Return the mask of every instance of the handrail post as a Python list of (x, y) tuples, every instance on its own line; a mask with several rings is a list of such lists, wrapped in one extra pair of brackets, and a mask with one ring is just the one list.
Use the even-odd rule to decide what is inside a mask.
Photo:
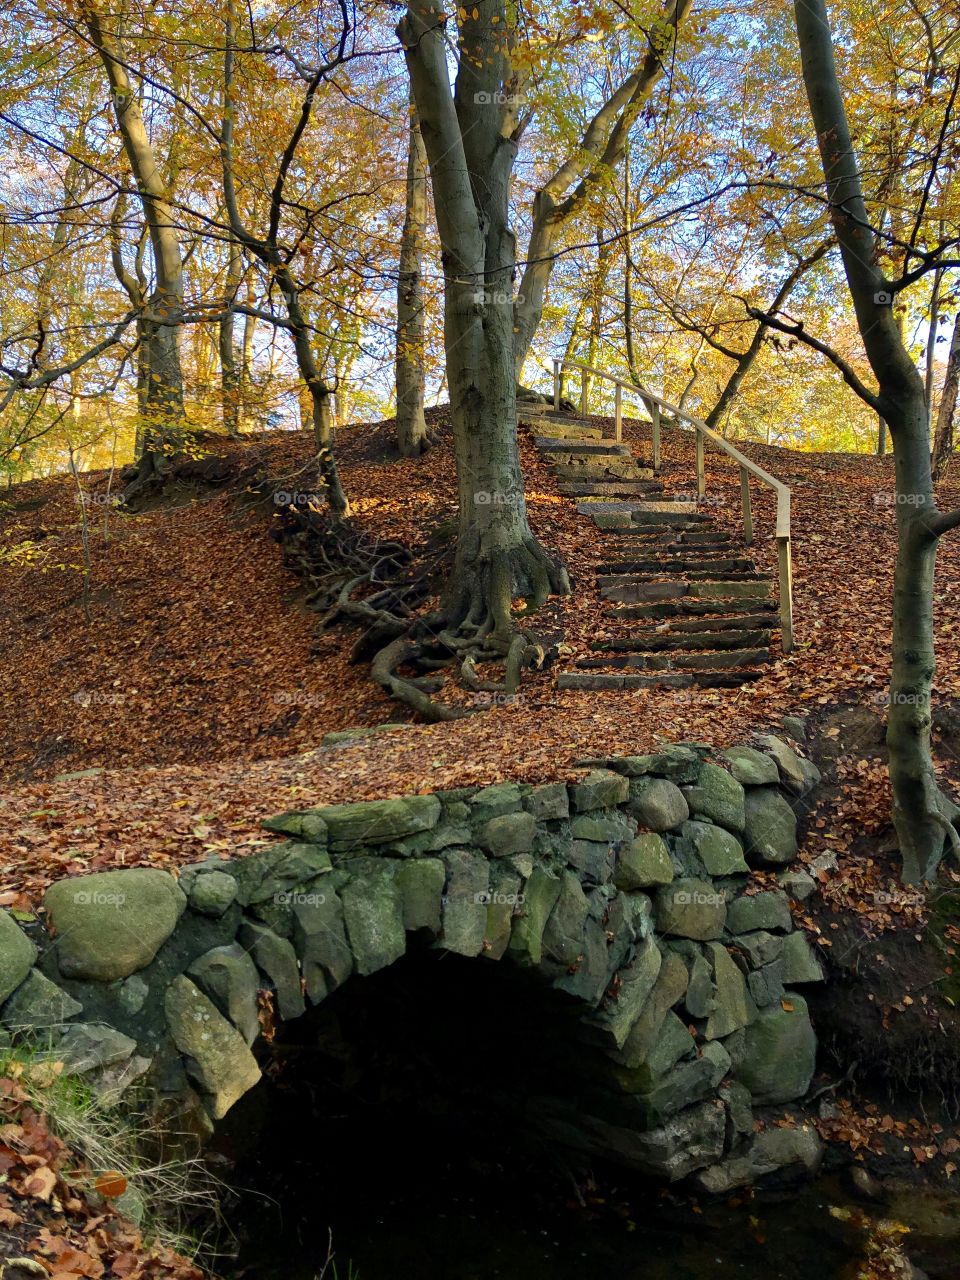
[(792, 571), (791, 542), (788, 536), (777, 537), (778, 551), (780, 594), (780, 613), (782, 646), (784, 653), (788, 654), (792, 652), (794, 645), (793, 626)]
[(622, 384), (617, 381), (615, 391), (615, 439), (616, 443), (622, 443)]
[(654, 400), (649, 400), (652, 426), (652, 463), (654, 471), (659, 471), (661, 467), (661, 432), (660, 409), (659, 404)]
[(740, 466), (742, 510), (745, 545), (751, 545), (753, 541), (753, 527), (750, 490), (749, 485), (749, 473), (745, 467)]
[(561, 398), (561, 360), (555, 357), (553, 360), (553, 405), (555, 411), (559, 411)]
[(703, 433), (697, 428), (696, 437), (696, 459), (697, 493), (698, 499), (703, 498), (706, 492), (705, 477), (704, 440)]
[(589, 386), (589, 379), (585, 368), (581, 368), (581, 416), (584, 417), (588, 416)]

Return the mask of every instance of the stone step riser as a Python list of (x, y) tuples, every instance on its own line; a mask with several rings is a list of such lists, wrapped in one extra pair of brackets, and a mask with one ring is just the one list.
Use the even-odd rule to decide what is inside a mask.
[(626, 553), (647, 550), (662, 550), (670, 552), (683, 553), (718, 550), (731, 550), (733, 541), (728, 535), (710, 531), (690, 530), (675, 537), (671, 530), (648, 530), (633, 529), (612, 535), (607, 541)]
[(711, 652), (631, 655), (601, 659), (581, 659), (576, 663), (579, 670), (630, 670), (653, 671), (717, 670), (761, 665), (771, 660), (770, 650), (765, 647), (724, 652)]
[(658, 574), (682, 574), (729, 573), (734, 577), (742, 573), (758, 573), (752, 561), (745, 559), (731, 559), (719, 557), (715, 559), (682, 560), (666, 556), (659, 559), (644, 559), (640, 558), (602, 562), (595, 567), (599, 575)]
[(558, 677), (557, 685), (558, 689), (601, 692), (617, 692), (631, 689), (654, 688), (690, 688), (696, 686), (707, 688), (733, 688), (758, 680), (763, 673), (756, 671), (735, 671), (719, 673), (708, 672), (680, 674), (666, 674), (604, 673), (598, 674), (564, 673)]
[(639, 604), (690, 598), (724, 601), (739, 598), (768, 597), (770, 585), (765, 581), (740, 581), (704, 582), (670, 581), (660, 582), (627, 583), (620, 585), (601, 586), (601, 597), (612, 602), (628, 604)]
[(628, 446), (617, 444), (611, 441), (583, 442), (562, 438), (534, 437), (534, 443), (544, 454), (559, 455), (559, 460), (563, 460), (565, 455), (595, 458), (612, 457), (631, 457)]
[[(697, 635), (708, 632), (715, 635), (719, 633), (760, 631), (767, 635), (777, 628), (778, 621), (772, 610), (766, 613), (748, 612), (729, 617), (713, 616), (685, 618), (673, 617), (656, 625), (657, 618), (639, 619), (635, 621), (649, 623), (645, 626), (637, 626), (623, 633), (622, 640), (648, 641), (660, 636)], [(631, 620), (632, 610), (628, 607), (622, 610), (608, 609), (603, 616), (610, 621), (622, 622)], [(759, 609), (760, 601), (753, 606)]]
[(663, 486), (652, 480), (622, 480), (620, 481), (589, 481), (560, 483), (557, 488), (564, 496), (575, 497), (608, 497), (651, 496), (663, 492)]
[(682, 518), (670, 513), (664, 513), (650, 510), (635, 513), (633, 522), (634, 526), (648, 526), (652, 529), (656, 526), (663, 526), (680, 531), (692, 530), (707, 523), (707, 517), (694, 509), (691, 513)]
[[(709, 615), (729, 615), (746, 614), (762, 609), (772, 613), (776, 610), (775, 602), (756, 599), (713, 601), (690, 599), (680, 599), (666, 602), (628, 605), (622, 608), (606, 610), (603, 616), (608, 620), (633, 620), (646, 622), (668, 620), (687, 619), (691, 625), (702, 625)], [(729, 622), (744, 625), (740, 617), (730, 616)], [(710, 624), (714, 624), (715, 619), (710, 616)]]
[(627, 512), (635, 517), (648, 516), (674, 516), (689, 519), (697, 514), (696, 504), (668, 500), (656, 501), (646, 501), (612, 500), (598, 504), (604, 513)]
[(593, 643), (590, 649), (610, 653), (653, 653), (678, 650), (743, 650), (765, 647), (769, 642), (771, 633), (770, 629), (760, 630), (729, 629), (729, 631), (680, 633), (645, 636), (634, 636)]
[(538, 439), (554, 440), (577, 443), (603, 443), (603, 438), (599, 432), (578, 432), (574, 434), (567, 433), (554, 435), (548, 430), (541, 430)]
[(622, 466), (616, 465), (607, 465), (597, 468), (587, 465), (557, 466), (553, 468), (555, 478), (559, 484), (570, 483), (583, 484), (631, 482), (655, 482), (656, 478), (652, 468), (635, 466), (631, 463), (627, 463)]
[(602, 586), (645, 584), (662, 580), (672, 582), (684, 580), (693, 583), (710, 585), (716, 583), (765, 583), (770, 581), (770, 576), (764, 572), (728, 571), (721, 569), (686, 570), (676, 569), (672, 570), (670, 566), (665, 565), (643, 572), (632, 568), (610, 572), (601, 572), (597, 574), (597, 581)]

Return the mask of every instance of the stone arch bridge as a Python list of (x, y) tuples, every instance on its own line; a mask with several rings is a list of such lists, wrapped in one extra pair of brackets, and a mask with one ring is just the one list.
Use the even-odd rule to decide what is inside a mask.
[(45, 924), (24, 929), (6, 912), (0, 913), (0, 1018), (9, 1036), (31, 1040), (96, 1086), (120, 1096), (134, 1079), (148, 1086), (159, 1112), (203, 1136), (261, 1076), (256, 1052), (265, 1002), (287, 1023), (343, 986), (386, 968), (414, 944), (522, 970), (569, 1007), (583, 1083), (574, 1096), (544, 1099), (544, 1113), (565, 1142), (671, 1181), (692, 1176), (701, 1189), (723, 1191), (789, 1164), (815, 1168), (820, 1146), (812, 1127), (757, 1127), (754, 1113), (778, 1115), (806, 1093), (814, 1071), (816, 1043), (801, 988), (824, 976), (804, 934), (793, 927), (790, 903), (813, 889), (809, 876), (787, 869), (796, 854), (796, 819), (818, 777), (814, 767), (779, 737), (765, 736), (752, 745), (714, 754), (700, 745), (674, 745), (652, 754), (584, 762), (591, 771), (575, 783), (503, 784), (284, 813), (264, 825), (285, 839), (250, 857), (187, 866), (178, 878), (153, 868), (107, 871), (58, 881), (45, 894)]

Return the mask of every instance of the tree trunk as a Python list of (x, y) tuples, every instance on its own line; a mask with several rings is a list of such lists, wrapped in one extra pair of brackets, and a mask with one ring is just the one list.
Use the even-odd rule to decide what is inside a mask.
[(889, 767), (894, 800), (893, 817), (899, 839), (905, 882), (913, 883), (934, 877), (947, 841), (956, 850), (958, 839), (946, 816), (946, 804), (935, 779), (931, 748), (931, 691), (935, 668), (933, 642), (933, 587), (938, 515), (933, 496), (926, 397), (923, 381), (903, 341), (891, 304), (891, 288), (878, 265), (876, 234), (870, 225), (860, 184), (858, 158), (853, 146), (837, 74), (829, 18), (824, 0), (795, 0), (795, 16), (806, 88), (831, 204), (831, 214), (862, 339), (880, 391), (874, 396), (863, 388), (859, 392), (887, 421), (894, 446), (898, 548), (894, 580), (892, 665), (888, 712)]
[(404, 456), (417, 457), (427, 447), (427, 431), (424, 413), (425, 388), (424, 359), (424, 303), (422, 287), (422, 269), (427, 213), (427, 160), (415, 106), (411, 100), (406, 185), (406, 209), (400, 249), (397, 296), (396, 383), (396, 426), (398, 447)]
[(529, 610), (538, 606), (551, 593), (570, 589), (565, 570), (545, 553), (529, 530), (518, 451), (513, 335), (514, 238), (508, 224), (509, 193), (519, 134), (516, 83), (508, 58), (507, 17), (503, 0), (492, 0), (480, 11), (459, 10), (460, 48), (470, 48), (472, 57), (461, 59), (453, 95), (450, 90), (443, 18), (429, 0), (411, 0), (399, 28), (430, 169), (445, 277), (445, 353), (458, 481), (459, 511), (455, 563), (441, 600), (447, 632), (483, 636), (507, 646), (514, 631), (510, 603), (518, 596), (527, 597)]
[[(928, 428), (931, 433), (931, 448), (933, 444), (933, 395), (935, 360), (940, 313), (941, 291), (943, 272), (937, 269), (933, 274), (933, 280), (928, 319), (928, 331), (925, 354), (924, 386), (928, 410)], [(941, 226), (941, 239), (943, 234)]]
[[(705, 419), (708, 426), (718, 430), (762, 348), (763, 341), (767, 331), (767, 327), (762, 321), (758, 324), (748, 348), (735, 359), (735, 366), (715, 405)], [(803, 275), (826, 255), (832, 244), (832, 239), (824, 242), (806, 258), (800, 260), (782, 283), (769, 309), (774, 314), (781, 310)]]
[(228, 262), (223, 315), (219, 323), (218, 339), (221, 373), (221, 393), (223, 425), (228, 435), (234, 437), (239, 434), (240, 412), (240, 370), (237, 359), (234, 334), (235, 306), (242, 273), (242, 261), (240, 248), (234, 239), (228, 245)]
[(958, 310), (955, 319), (945, 375), (936, 422), (933, 453), (933, 464), (935, 477), (939, 478), (953, 450), (953, 426), (958, 396), (958, 384), (960, 384), (960, 310)]
[(318, 368), (312, 342), (310, 327), (302, 307), (296, 285), (285, 266), (275, 264), (276, 279), (285, 297), (299, 373), (310, 395), (312, 411), (312, 420), (319, 480), (331, 509), (337, 517), (349, 515), (349, 503), (341, 481), (333, 449), (334, 441), (334, 428), (332, 394)]
[[(598, 226), (595, 231), (598, 248), (596, 265), (590, 291), (590, 314), (586, 358), (585, 364), (596, 367), (598, 360), (598, 352), (602, 336), (603, 306), (606, 284), (611, 263), (611, 245), (602, 243), (602, 227)], [(591, 376), (583, 374), (586, 389), (581, 398), (581, 403), (586, 403), (588, 410), (593, 380)]]
[(149, 314), (143, 329), (149, 373), (143, 452), (139, 460), (136, 478), (126, 490), (128, 498), (152, 479), (163, 475), (184, 444), (185, 416), (179, 344), (183, 306), (183, 274), (181, 253), (176, 231), (176, 220), (167, 195), (167, 186), (162, 175), (121, 52), (98, 11), (86, 2), (82, 11), (89, 35), (107, 74), (119, 132), (139, 192), (152, 247), (155, 287), (148, 301)]
[[(253, 398), (254, 389), (253, 380), (253, 373), (257, 324), (257, 318), (249, 313), (244, 316), (241, 346), (240, 381), (240, 422), (249, 429), (259, 422), (258, 413), (254, 411)], [(256, 303), (256, 294), (253, 279), (248, 282), (247, 295), (247, 303), (252, 308)]]
[(142, 315), (148, 285), (142, 263), (143, 233), (135, 262), (135, 268), (132, 272), (126, 265), (123, 253), (122, 227), (126, 206), (126, 195), (122, 191), (114, 205), (110, 224), (111, 258), (116, 277), (128, 296), (132, 308), (139, 312), (136, 321), (137, 342), (136, 359), (137, 413), (135, 443), (135, 457), (139, 458), (143, 450), (145, 425), (148, 415), (148, 402), (150, 391), (150, 338), (147, 319)]
[[(574, 316), (564, 354), (564, 361), (574, 361), (577, 357), (577, 353), (582, 333), (583, 319), (586, 310), (588, 298), (586, 292), (580, 292), (577, 308)], [(561, 400), (567, 399), (567, 384), (573, 371), (564, 367), (561, 371), (560, 384), (560, 392)]]
[(878, 417), (878, 428), (876, 452), (877, 456), (885, 456), (887, 449), (887, 438), (888, 434), (887, 427), (887, 422), (881, 413)]

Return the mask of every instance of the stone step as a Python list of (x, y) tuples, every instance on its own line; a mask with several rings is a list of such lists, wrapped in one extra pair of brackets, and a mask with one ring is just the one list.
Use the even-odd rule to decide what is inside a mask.
[[(748, 606), (758, 609), (766, 606), (767, 612), (746, 612), (730, 616), (710, 614), (692, 617), (673, 617), (653, 625), (637, 628), (623, 634), (623, 638), (650, 639), (661, 635), (671, 636), (685, 633), (695, 635), (707, 632), (714, 635), (727, 631), (762, 630), (768, 634), (779, 625), (772, 602), (748, 602)], [(602, 616), (607, 619), (622, 621), (631, 619), (638, 609), (646, 606), (628, 606), (621, 609), (607, 609)], [(656, 618), (641, 619), (651, 623), (658, 622)]]
[(601, 429), (594, 427), (573, 427), (566, 424), (555, 424), (545, 420), (537, 424), (537, 437), (541, 439), (558, 439), (579, 442), (594, 442), (599, 441), (603, 438)]
[(755, 681), (764, 674), (760, 671), (739, 670), (727, 672), (708, 672), (646, 674), (626, 673), (585, 673), (571, 672), (559, 674), (557, 681), (557, 689), (603, 692), (647, 688), (689, 688), (694, 686), (720, 688), (731, 688)]
[(733, 577), (742, 572), (755, 572), (754, 562), (747, 558), (734, 558), (726, 557), (687, 559), (671, 556), (656, 558), (650, 557), (649, 552), (644, 556), (639, 556), (629, 559), (619, 559), (600, 562), (596, 567), (597, 573), (605, 575), (642, 574), (676, 575), (730, 572)]
[(660, 529), (651, 527), (646, 529), (638, 528), (616, 534), (612, 540), (625, 550), (648, 549), (676, 549), (680, 551), (721, 548), (729, 548), (733, 541), (729, 534), (709, 529), (693, 529), (676, 534), (670, 529)]
[(771, 630), (769, 625), (764, 629), (749, 630), (740, 628), (694, 631), (680, 631), (650, 632), (619, 637), (613, 639), (593, 642), (589, 647), (593, 650), (611, 653), (651, 653), (672, 650), (747, 650), (766, 646), (770, 640)]
[(654, 499), (646, 500), (640, 500), (612, 500), (603, 503), (603, 507), (611, 511), (628, 511), (632, 513), (645, 514), (681, 515), (686, 518), (697, 513), (696, 503), (670, 499), (658, 500)]
[(695, 510), (688, 515), (683, 514), (683, 508), (689, 504), (634, 500), (623, 500), (580, 498), (577, 502), (577, 511), (582, 514), (617, 518), (609, 521), (599, 527), (625, 528), (636, 523), (642, 524), (651, 519), (658, 522), (665, 520), (679, 520), (684, 524), (697, 517)]
[(651, 479), (638, 479), (636, 480), (604, 480), (565, 482), (558, 485), (558, 491), (566, 496), (577, 497), (612, 497), (638, 495), (654, 495), (663, 491), (662, 485)]
[(653, 524), (660, 528), (667, 527), (676, 532), (696, 528), (697, 522), (705, 519), (705, 517), (694, 515), (685, 519), (677, 516), (666, 516), (647, 512), (615, 511), (600, 513), (591, 511), (586, 514), (592, 514), (599, 528), (612, 532), (621, 532), (638, 529), (638, 522), (642, 525)]
[(606, 620), (636, 620), (640, 621), (677, 620), (673, 625), (701, 626), (707, 617), (711, 627), (717, 625), (721, 618), (726, 619), (732, 624), (743, 625), (747, 622), (741, 615), (753, 615), (762, 609), (773, 614), (777, 607), (774, 601), (757, 598), (714, 600), (690, 597), (649, 603), (626, 604), (622, 607), (605, 610), (603, 616)]
[(521, 416), (530, 413), (538, 417), (548, 417), (566, 421), (587, 421), (576, 410), (564, 409), (556, 409), (551, 401), (524, 401), (518, 401), (518, 415)]
[(700, 670), (717, 670), (738, 667), (752, 667), (771, 661), (771, 652), (766, 646), (725, 650), (687, 653), (683, 652), (654, 652), (579, 659), (576, 664), (578, 669), (657, 670), (665, 671), (695, 669)]
[(633, 604), (673, 600), (688, 597), (712, 601), (764, 597), (769, 595), (769, 581), (765, 579), (743, 580), (690, 581), (686, 580), (642, 581), (625, 578), (612, 580), (606, 584), (599, 582), (601, 598), (618, 603)]
[(707, 523), (708, 517), (696, 510), (695, 503), (681, 504), (689, 509), (689, 514), (682, 516), (675, 513), (652, 510), (647, 510), (635, 513), (633, 524), (652, 527), (659, 526), (678, 531), (686, 531)]
[(761, 571), (748, 572), (744, 571), (706, 570), (671, 573), (668, 568), (664, 567), (645, 572), (639, 572), (631, 568), (597, 573), (597, 582), (601, 587), (633, 583), (645, 584), (663, 581), (671, 582), (684, 581), (698, 585), (720, 582), (725, 584), (736, 583), (765, 582), (770, 580), (770, 575)]
[(534, 436), (534, 442), (544, 453), (590, 457), (631, 457), (628, 446), (610, 441), (579, 441), (560, 437), (554, 438), (543, 436)]
[(552, 459), (554, 475), (559, 483), (570, 482), (579, 483), (654, 480), (656, 477), (652, 467), (640, 464), (631, 458), (616, 457), (605, 461), (595, 462), (587, 458), (559, 465)]

